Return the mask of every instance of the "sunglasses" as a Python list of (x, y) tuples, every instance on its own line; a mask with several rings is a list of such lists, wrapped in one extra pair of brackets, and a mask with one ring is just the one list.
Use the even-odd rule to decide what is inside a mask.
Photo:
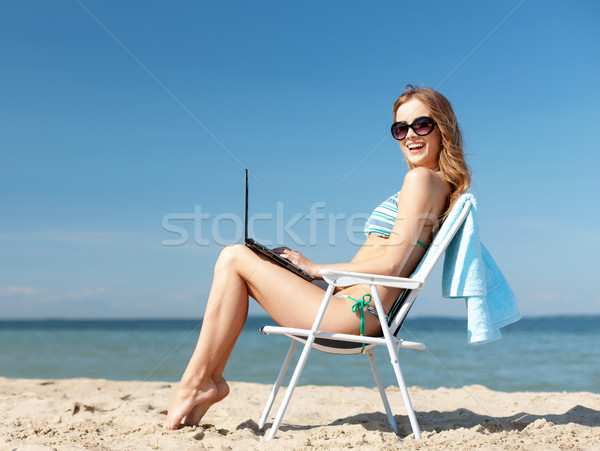
[(391, 133), (393, 137), (397, 140), (403, 140), (407, 136), (409, 128), (413, 130), (416, 134), (420, 136), (424, 136), (430, 134), (434, 129), (436, 124), (434, 120), (429, 117), (424, 116), (416, 119), (410, 125), (404, 122), (396, 122), (392, 124), (391, 129)]

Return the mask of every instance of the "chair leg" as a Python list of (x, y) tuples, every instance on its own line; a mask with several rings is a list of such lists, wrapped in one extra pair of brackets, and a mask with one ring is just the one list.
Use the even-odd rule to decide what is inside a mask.
[(420, 439), (421, 435), (419, 426), (416, 417), (404, 380), (399, 364), (398, 357), (400, 348), (394, 345), (395, 338), (392, 336), (390, 331), (383, 322), (384, 314), (382, 310), (380, 297), (376, 285), (371, 285), (371, 292), (374, 299), (376, 307), (380, 316), (380, 320), (382, 323), (382, 331), (385, 339), (388, 352), (398, 383), (404, 402), (411, 425), (414, 434), (416, 439)]
[(287, 354), (284, 362), (277, 378), (274, 385), (269, 398), (266, 405), (261, 417), (258, 425), (259, 429), (263, 428), (266, 422), (266, 420), (271, 409), (278, 392), (286, 373), (293, 356), (295, 350), (297, 345), (297, 341), (293, 340)]
[(392, 364), (398, 383), (412, 428), (416, 440), (421, 438), (421, 433), (411, 401), (407, 389), (400, 367), (398, 359), (398, 353), (399, 349), (394, 350), (392, 345), (388, 343), (388, 350), (390, 354)]
[(302, 352), (296, 366), (274, 422), (268, 435), (267, 440), (271, 440), (274, 437), (278, 430), (284, 414), (303, 369), (311, 349), (314, 343), (316, 334), (325, 314), (325, 312), (334, 290), (334, 285), (330, 284), (325, 293), (312, 327), (310, 335), (308, 335)]
[(371, 367), (374, 376), (377, 384), (382, 401), (384, 406), (388, 421), (393, 431), (398, 435), (398, 431), (397, 426), (395, 421), (386, 395), (385, 390), (380, 377), (373, 357), (374, 353), (373, 349), (370, 349), (367, 354)]
[(293, 374), (275, 419), (267, 437), (267, 441), (274, 438), (278, 430), (284, 414), (291, 399), (291, 397), (301, 374), (315, 339), (314, 334), (308, 337)]

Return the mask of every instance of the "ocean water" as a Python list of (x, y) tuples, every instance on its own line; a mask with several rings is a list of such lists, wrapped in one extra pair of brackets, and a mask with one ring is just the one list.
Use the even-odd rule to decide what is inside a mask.
[[(431, 388), (480, 384), (496, 390), (509, 391), (583, 391), (600, 392), (600, 316), (581, 316), (577, 317), (549, 317), (524, 319), (503, 329), (504, 339), (484, 345), (476, 346), (466, 344), (466, 320), (444, 318), (408, 318), (400, 334), (402, 338), (424, 342), (428, 346), (426, 351), (400, 350), (400, 362), (407, 385)], [(45, 321), (0, 321), (0, 377), (52, 379), (78, 377), (103, 378), (117, 380), (145, 380), (178, 381), (193, 350), (200, 330), (201, 320), (49, 320)], [(286, 337), (259, 334), (258, 327), (274, 323), (267, 317), (250, 317), (226, 368), (225, 377), (229, 380), (273, 384), (290, 343)], [(365, 355), (335, 356), (312, 350), (300, 380), (301, 385), (375, 386), (375, 382)], [(385, 386), (395, 384), (395, 378), (385, 349), (379, 346), (374, 353)], [(296, 359), (300, 352), (300, 345), (296, 351)]]

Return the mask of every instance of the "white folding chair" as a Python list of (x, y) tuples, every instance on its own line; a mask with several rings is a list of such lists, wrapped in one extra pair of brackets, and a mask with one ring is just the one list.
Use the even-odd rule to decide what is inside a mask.
[[(278, 412), (267, 437), (268, 441), (275, 436), (279, 428), (284, 414), (308, 357), (309, 352), (313, 348), (330, 354), (361, 354), (364, 345), (384, 406), (389, 423), (394, 432), (399, 433), (382, 383), (373, 357), (374, 347), (381, 344), (387, 348), (408, 415), (415, 439), (420, 439), (421, 433), (404, 380), (398, 360), (400, 348), (422, 350), (426, 348), (423, 343), (408, 341), (396, 337), (410, 309), (428, 277), (467, 216), (471, 207), (471, 201), (457, 202), (448, 218), (457, 218), (450, 223), (446, 221), (439, 230), (417, 269), (410, 278), (397, 277), (330, 270), (321, 270), (324, 280), (329, 284), (311, 330), (274, 326), (264, 326), (259, 330), (264, 334), (280, 334), (291, 338), (292, 342), (259, 422), (259, 428), (263, 428), (299, 341), (305, 344)], [(381, 325), (383, 336), (364, 336), (318, 331), (335, 287), (344, 287), (356, 284), (368, 284)], [(403, 288), (402, 292), (390, 310), (387, 323), (377, 286)]]

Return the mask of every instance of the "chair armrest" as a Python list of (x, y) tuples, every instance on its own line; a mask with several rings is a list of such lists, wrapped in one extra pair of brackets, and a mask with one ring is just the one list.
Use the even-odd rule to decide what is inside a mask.
[(399, 288), (408, 289), (414, 289), (422, 287), (422, 282), (408, 278), (362, 273), (343, 271), (328, 269), (321, 269), (320, 272), (326, 282), (332, 285), (341, 287), (359, 284), (365, 284)]

